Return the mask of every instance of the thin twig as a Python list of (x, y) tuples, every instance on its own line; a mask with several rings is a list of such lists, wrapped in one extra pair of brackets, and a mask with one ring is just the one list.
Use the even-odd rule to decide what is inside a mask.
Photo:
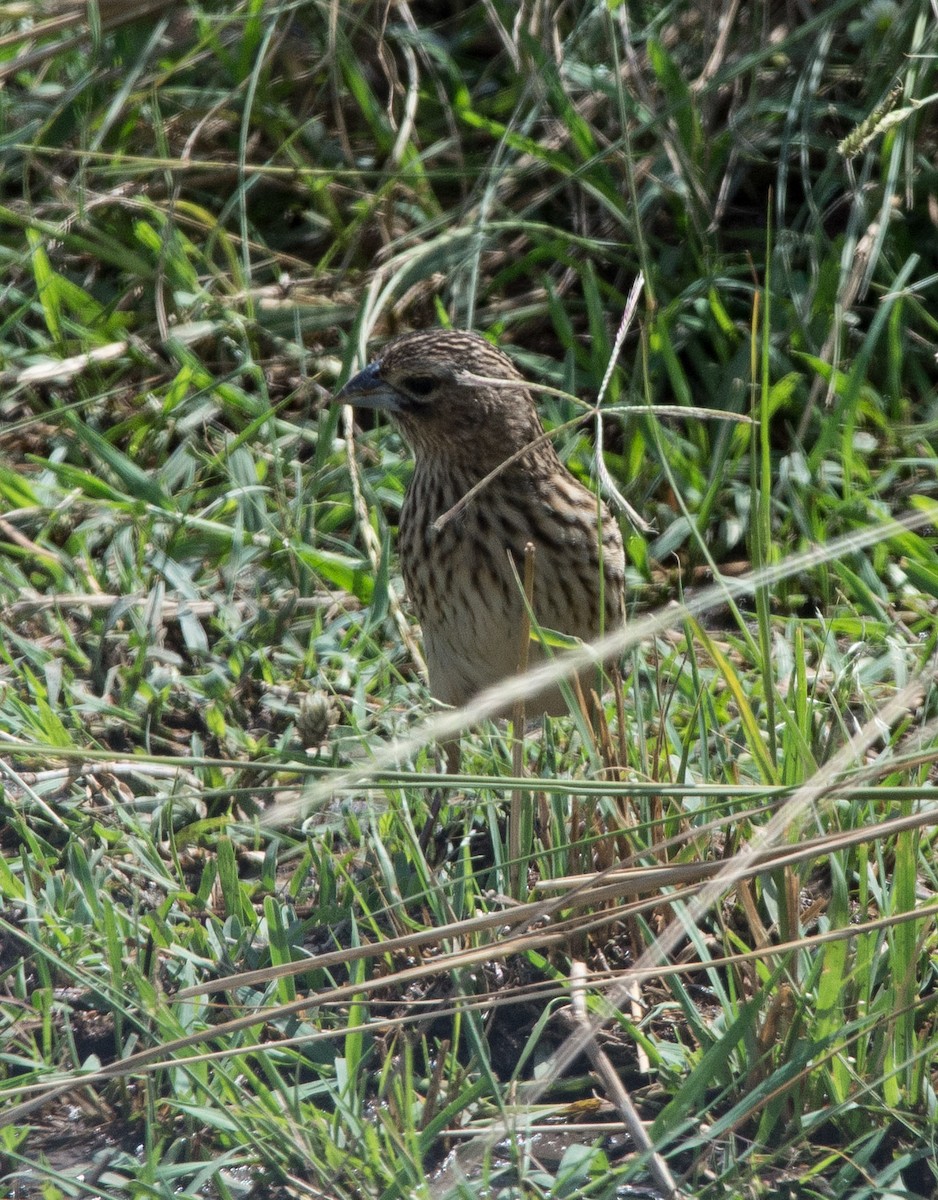
[[(524, 549), (524, 574), (523, 587), (526, 602), (522, 609), (519, 632), (520, 640), (518, 662), (518, 674), (523, 675), (528, 669), (531, 626), (530, 614), (534, 605), (534, 574), (536, 551), (535, 543), (527, 542)], [(521, 891), (521, 821), (524, 796), (519, 789), (514, 789), (510, 800), (508, 838), (509, 864), (509, 877), (512, 897), (520, 901), (524, 898)], [(521, 696), (516, 699), (513, 709), (513, 744), (512, 749), (513, 771), (516, 778), (521, 778), (524, 768), (524, 744), (525, 698)]]
[(571, 963), (570, 976), (571, 1001), (574, 1023), (584, 1038), (584, 1049), (606, 1089), (608, 1095), (618, 1111), (627, 1132), (636, 1148), (647, 1160), (650, 1172), (659, 1188), (669, 1197), (677, 1196), (677, 1185), (663, 1157), (655, 1150), (642, 1121), (613, 1065), (596, 1040), (595, 1032), (591, 1027), (585, 999), (587, 973), (585, 963), (575, 960)]
[[(362, 491), (360, 477), (354, 453), (354, 417), (352, 408), (346, 404), (343, 408), (343, 419), (347, 461), (351, 483), (354, 510), (373, 572), (376, 576), (380, 569), (382, 549), (368, 516), (368, 508)], [(401, 637), (417, 669), (424, 679), (428, 679), (428, 672), (423, 655), (417, 643), (410, 625), (402, 610), (399, 598), (389, 581), (388, 586), (388, 605)]]
[(601, 488), (619, 510), (626, 514), (635, 527), (645, 533), (653, 533), (653, 527), (642, 518), (621, 494), (606, 465), (603, 457), (604, 433), (601, 404), (610, 381), (624, 341), (632, 322), (644, 282), (644, 275), (640, 271), (631, 288), (597, 397), (595, 408), (595, 452), (594, 459)]

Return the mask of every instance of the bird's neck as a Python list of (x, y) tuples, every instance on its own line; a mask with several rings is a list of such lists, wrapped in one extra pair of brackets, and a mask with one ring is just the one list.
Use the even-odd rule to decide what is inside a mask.
[(474, 464), (460, 463), (448, 463), (437, 458), (431, 461), (418, 458), (408, 490), (407, 501), (429, 514), (432, 521), (459, 501), (487, 472), (474, 469)]
[[(538, 461), (534, 465), (526, 455), (498, 470), (506, 461), (506, 454), (483, 456), (471, 460), (464, 456), (452, 461), (440, 456), (426, 457), (418, 456), (401, 515), (402, 528), (413, 523), (431, 525), (461, 502), (474, 487), (488, 478), (485, 488), (472, 500), (472, 504), (505, 504), (512, 506), (553, 478), (554, 468), (564, 471), (552, 447), (546, 444), (535, 452)], [(498, 472), (488, 480), (493, 471)]]

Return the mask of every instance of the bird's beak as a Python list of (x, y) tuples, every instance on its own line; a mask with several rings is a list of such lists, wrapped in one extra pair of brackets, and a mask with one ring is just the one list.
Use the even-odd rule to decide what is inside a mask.
[(370, 364), (348, 381), (335, 397), (336, 401), (357, 407), (381, 409), (397, 413), (402, 408), (400, 395), (381, 378), (380, 365), (376, 362)]

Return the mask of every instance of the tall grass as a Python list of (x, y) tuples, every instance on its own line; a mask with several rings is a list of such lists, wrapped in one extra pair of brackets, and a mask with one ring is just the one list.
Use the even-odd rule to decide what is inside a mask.
[[(703, 1196), (930, 1196), (935, 1189), (934, 1092), (935, 431), (934, 12), (931, 3), (461, 5), (444, 17), (431, 6), (238, 1), (98, 4), (0, 5), (0, 371), (0, 931), (0, 1159), (11, 1196), (613, 1195), (627, 1185)], [(387, 427), (356, 428), (327, 398), (374, 343), (403, 328), (469, 324), (505, 346), (530, 378), (591, 402), (605, 376), (628, 293), (642, 271), (644, 304), (603, 396), (605, 466), (650, 528), (625, 522), (632, 622), (611, 653), (607, 724), (596, 737), (576, 716), (516, 736), (474, 711), (433, 716), (396, 565), (393, 536), (409, 467)], [(549, 393), (540, 406), (572, 471), (594, 475), (594, 445), (572, 399)], [(629, 1089), (649, 1144), (626, 1139), (603, 1060)], [(463, 727), (463, 774), (441, 776), (435, 739)]]

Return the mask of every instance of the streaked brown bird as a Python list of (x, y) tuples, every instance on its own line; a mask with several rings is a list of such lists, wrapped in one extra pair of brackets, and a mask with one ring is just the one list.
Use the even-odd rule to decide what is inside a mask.
[[(471, 332), (431, 330), (406, 334), (390, 342), (335, 398), (350, 405), (387, 411), (415, 456), (415, 469), (401, 510), (398, 543), (404, 582), (421, 624), (432, 692), (442, 702), (459, 706), (485, 688), (515, 673), (525, 608), (517, 577), (524, 577), (525, 544), (534, 545), (533, 611), (540, 626), (589, 641), (621, 624), (624, 614), (624, 553), (620, 530), (606, 506), (568, 471), (543, 432), (530, 390), (509, 357), (481, 337)], [(504, 468), (453, 518), (436, 531), (433, 524), (491, 471), (528, 445), (532, 447)], [(569, 710), (558, 687), (528, 700), (527, 713), (563, 714)], [(535, 640), (529, 649), (532, 665), (543, 655)]]

